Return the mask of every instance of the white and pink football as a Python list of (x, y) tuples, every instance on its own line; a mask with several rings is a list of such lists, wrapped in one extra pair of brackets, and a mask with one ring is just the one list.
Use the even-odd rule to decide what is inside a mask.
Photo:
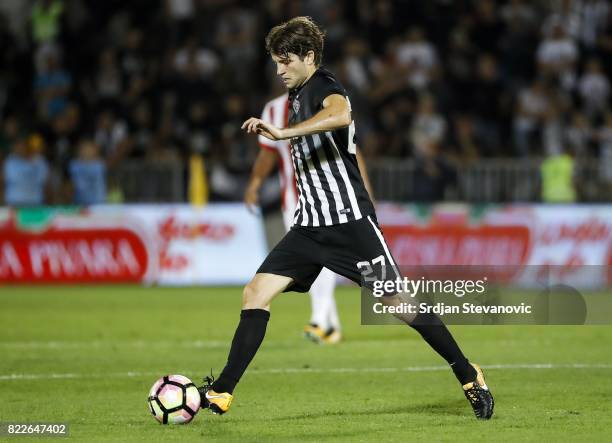
[(148, 402), (149, 408), (153, 416), (162, 424), (185, 424), (190, 422), (195, 416), (200, 408), (201, 398), (196, 386), (189, 378), (181, 375), (168, 375), (161, 378), (154, 383), (149, 393)]

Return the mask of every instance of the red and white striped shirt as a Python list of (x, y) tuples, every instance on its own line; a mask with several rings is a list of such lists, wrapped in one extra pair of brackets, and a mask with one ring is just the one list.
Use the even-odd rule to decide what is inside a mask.
[[(279, 173), (282, 192), (282, 206), (285, 223), (288, 229), (293, 223), (293, 219), (298, 200), (295, 175), (291, 157), (291, 148), (289, 140), (284, 140), (272, 141), (260, 135), (258, 138), (259, 146), (264, 149), (274, 152), (278, 155), (279, 163)], [(279, 128), (283, 128), (287, 127), (289, 109), (288, 93), (286, 93), (266, 103), (262, 112), (261, 119)]]

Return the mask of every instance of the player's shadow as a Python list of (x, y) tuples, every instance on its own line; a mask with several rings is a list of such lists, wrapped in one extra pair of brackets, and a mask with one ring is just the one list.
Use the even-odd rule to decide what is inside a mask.
[(465, 401), (455, 400), (442, 403), (409, 404), (391, 407), (379, 408), (368, 408), (359, 410), (343, 411), (331, 411), (309, 412), (288, 416), (275, 417), (270, 419), (272, 421), (291, 421), (303, 419), (306, 420), (333, 416), (344, 417), (354, 417), (378, 415), (399, 414), (421, 414), (445, 416), (466, 416), (472, 419), (472, 412), (466, 405)]

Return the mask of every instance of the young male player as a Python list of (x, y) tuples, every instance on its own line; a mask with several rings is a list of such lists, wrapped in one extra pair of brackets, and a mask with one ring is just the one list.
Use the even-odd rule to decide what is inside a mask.
[[(291, 291), (306, 292), (324, 266), (363, 285), (362, 275), (374, 272), (379, 276), (385, 266), (401, 277), (378, 226), (373, 206), (362, 182), (355, 157), (354, 130), (349, 100), (344, 89), (330, 72), (321, 67), (324, 35), (309, 17), (297, 17), (272, 29), (266, 38), (266, 47), (277, 67), (277, 72), (289, 90), (289, 127), (281, 128), (257, 118), (249, 118), (242, 126), (249, 133), (257, 133), (272, 141), (289, 139), (298, 188), (298, 206), (293, 227), (266, 258), (254, 277), (244, 288), (241, 317), (232, 342), (227, 363), (217, 380), (200, 388), (204, 406), (219, 414), (227, 412), (233, 399), (233, 391), (263, 341), (270, 314), (270, 302), (281, 292)], [(492, 416), (494, 403), (480, 368), (468, 362), (448, 330), (436, 315), (421, 313), (400, 316), (404, 322), (419, 332), (431, 347), (449, 363), (478, 419), (488, 419)], [(381, 297), (385, 304), (397, 304), (397, 294)]]
[[(270, 140), (260, 135), (258, 139), (260, 150), (254, 164), (249, 182), (245, 191), (244, 200), (248, 207), (257, 206), (259, 198), (259, 190), (264, 181), (271, 173), (278, 162), (282, 194), (282, 214), (286, 232), (290, 229), (293, 224), (297, 202), (297, 190), (294, 171), (291, 159), (290, 143), (286, 140)], [(336, 275), (324, 267), (310, 288), (311, 304), (311, 316), (309, 324), (305, 326), (304, 331), (305, 337), (317, 343), (332, 344), (338, 343), (341, 339), (340, 323), (334, 296), (334, 292)], [(262, 120), (275, 126), (283, 128), (287, 126), (289, 110), (289, 101), (287, 93), (268, 101), (265, 105), (261, 116)]]
[[(254, 164), (249, 182), (245, 191), (244, 200), (248, 207), (257, 206), (259, 198), (259, 191), (264, 181), (270, 174), (278, 162), (281, 187), (281, 198), (283, 219), (287, 232), (293, 224), (298, 200), (295, 174), (291, 157), (291, 146), (288, 140), (270, 140), (259, 134), (258, 142), (261, 149)], [(334, 290), (336, 283), (336, 274), (324, 267), (310, 288), (311, 304), (312, 309), (310, 323), (304, 327), (305, 337), (317, 343), (332, 344), (338, 343), (341, 339), (341, 329), (334, 294)], [(280, 128), (287, 128), (289, 111), (289, 98), (287, 92), (267, 102), (263, 108), (261, 119), (266, 122)], [(371, 188), (362, 157), (357, 149), (357, 159), (366, 189), (371, 196)]]

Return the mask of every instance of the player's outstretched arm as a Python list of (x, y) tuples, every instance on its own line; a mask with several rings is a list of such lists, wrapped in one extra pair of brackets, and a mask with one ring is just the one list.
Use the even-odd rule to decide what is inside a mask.
[(277, 154), (265, 149), (260, 149), (253, 167), (251, 174), (244, 196), (244, 201), (249, 210), (253, 211), (254, 207), (258, 205), (259, 197), (259, 190), (264, 181), (274, 169), (277, 159)]
[(349, 126), (352, 120), (351, 114), (348, 103), (345, 97), (339, 94), (331, 94), (323, 100), (323, 108), (319, 112), (309, 119), (299, 123), (289, 128), (280, 129), (258, 118), (250, 118), (243, 123), (242, 128), (249, 133), (256, 133), (272, 140), (277, 140), (286, 139), (323, 132), (331, 131)]

